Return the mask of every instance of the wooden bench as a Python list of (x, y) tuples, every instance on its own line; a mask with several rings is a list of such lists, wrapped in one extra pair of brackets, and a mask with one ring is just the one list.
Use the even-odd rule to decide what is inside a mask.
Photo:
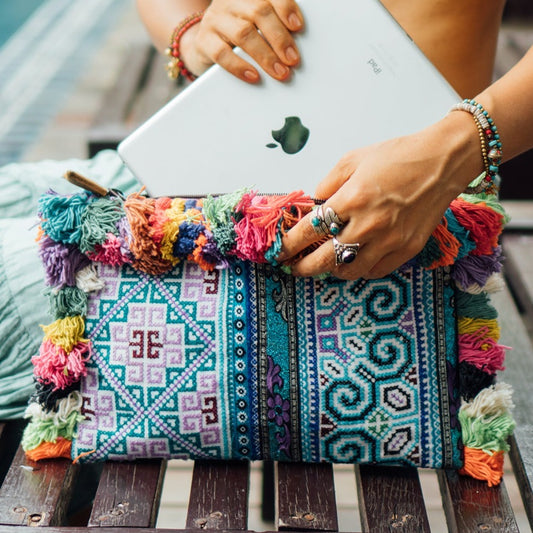
[(181, 90), (186, 84), (180, 79), (179, 83), (170, 81), (165, 70), (166, 60), (150, 44), (138, 43), (130, 48), (125, 56), (116, 82), (104, 96), (99, 110), (94, 118), (88, 133), (87, 144), (88, 154), (90, 158), (103, 149), (115, 149), (120, 141), (138, 126), (145, 121)]
[[(166, 461), (140, 461), (133, 463), (105, 463), (101, 471), (93, 503), (84, 520), (77, 517), (78, 525), (68, 525), (69, 505), (75, 503), (88, 467), (71, 464), (67, 459), (34, 463), (26, 460), (18, 445), (23, 425), (20, 421), (0, 423), (0, 479), (3, 483), (0, 489), (0, 532), (20, 533), (35, 525), (48, 532), (80, 533), (97, 527), (103, 532), (199, 531), (204, 530), (247, 531), (250, 466), (247, 462), (196, 461), (193, 471), (186, 524), (176, 524), (176, 530), (155, 530), (166, 466)], [(501, 342), (515, 348), (508, 355), (503, 379), (514, 386), (515, 415), (517, 427), (511, 440), (510, 458), (528, 519), (533, 525), (533, 411), (530, 399), (533, 374), (533, 349), (525, 322), (532, 327), (533, 284), (531, 275), (533, 234), (533, 202), (508, 207), (515, 219), (504, 236), (503, 242), (508, 261), (508, 288), (494, 296), (494, 302), (499, 310), (502, 333)], [(337, 507), (333, 469), (329, 464), (265, 464), (265, 495), (263, 499), (263, 513), (274, 518), (275, 529), (286, 531), (338, 531)], [(364, 532), (430, 532), (427, 509), (417, 469), (366, 466), (354, 468), (361, 527)], [(519, 531), (504, 479), (500, 487), (490, 488), (485, 484), (450, 471), (438, 471), (442, 507), (449, 531), (460, 533), (487, 531)], [(274, 497), (267, 495), (275, 485)], [(521, 295), (516, 301), (511, 294)]]

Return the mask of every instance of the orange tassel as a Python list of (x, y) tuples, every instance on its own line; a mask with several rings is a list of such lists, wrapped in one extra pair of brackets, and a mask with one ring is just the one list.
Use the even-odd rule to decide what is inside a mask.
[(464, 466), (459, 472), (464, 475), (467, 475), (483, 481), (487, 481), (489, 487), (496, 486), (500, 483), (503, 475), (504, 455), (504, 451), (494, 452), (490, 455), (480, 449), (476, 449), (464, 447)]
[(170, 208), (172, 202), (171, 198), (166, 197), (156, 198), (154, 206), (154, 211), (149, 218), (149, 223), (153, 230), (153, 240), (158, 244), (160, 244), (163, 238), (164, 234), (164, 224), (167, 222), (168, 218), (164, 211)]
[(29, 460), (36, 461), (54, 458), (64, 458), (71, 459), (71, 447), (72, 443), (70, 440), (59, 437), (56, 442), (43, 442), (37, 447), (31, 450), (26, 451), (26, 456)]
[(132, 241), (130, 244), (130, 250), (133, 254), (135, 258), (132, 264), (134, 268), (153, 275), (158, 275), (168, 271), (172, 266), (171, 262), (162, 259), (158, 246), (153, 240), (152, 229), (149, 224), (150, 217), (154, 214), (155, 208), (155, 200), (143, 197), (138, 194), (132, 194), (127, 199), (124, 204), (127, 219), (130, 225), (132, 236)]
[(448, 221), (444, 216), (441, 222), (435, 229), (432, 234), (437, 241), (440, 249), (443, 255), (433, 262), (429, 267), (429, 269), (434, 269), (441, 266), (450, 266), (454, 263), (459, 251), (460, 243), (457, 239), (448, 229)]

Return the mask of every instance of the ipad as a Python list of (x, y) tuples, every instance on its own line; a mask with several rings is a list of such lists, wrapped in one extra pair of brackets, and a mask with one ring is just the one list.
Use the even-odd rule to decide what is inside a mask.
[[(302, 59), (289, 81), (280, 82), (263, 73), (261, 82), (256, 85), (246, 84), (216, 65), (212, 67), (124, 140), (117, 148), (125, 163), (153, 196), (200, 196), (230, 192), (248, 186), (260, 192), (281, 194), (300, 189), (311, 195), (316, 186), (347, 151), (375, 142), (414, 132), (442, 118), (453, 104), (462, 100), (378, 0), (300, 0), (300, 6), (305, 18), (305, 31), (295, 35)], [(241, 49), (236, 51), (252, 62)]]

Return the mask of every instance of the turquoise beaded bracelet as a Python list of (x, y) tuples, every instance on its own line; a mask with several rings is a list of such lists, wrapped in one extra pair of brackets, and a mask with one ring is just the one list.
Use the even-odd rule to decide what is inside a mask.
[(475, 194), (485, 191), (486, 192), (496, 189), (495, 179), (502, 159), (502, 146), (496, 125), (488, 113), (481, 104), (472, 99), (465, 99), (462, 103), (455, 104), (450, 111), (459, 110), (469, 112), (473, 117), (480, 133), (483, 161), (485, 169), (485, 177), (479, 184), (474, 187), (470, 187), (464, 192)]

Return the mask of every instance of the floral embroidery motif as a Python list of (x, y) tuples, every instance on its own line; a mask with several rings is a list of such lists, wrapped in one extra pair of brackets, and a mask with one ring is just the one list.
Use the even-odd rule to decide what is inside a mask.
[(268, 408), (267, 415), (269, 421), (274, 423), (279, 429), (275, 434), (277, 440), (279, 445), (279, 450), (284, 452), (290, 459), (290, 432), (289, 428), (290, 414), (290, 403), (288, 399), (284, 399), (280, 393), (283, 389), (284, 381), (280, 375), (281, 371), (280, 365), (274, 364), (272, 357), (268, 356), (267, 387), (268, 393), (267, 404)]

